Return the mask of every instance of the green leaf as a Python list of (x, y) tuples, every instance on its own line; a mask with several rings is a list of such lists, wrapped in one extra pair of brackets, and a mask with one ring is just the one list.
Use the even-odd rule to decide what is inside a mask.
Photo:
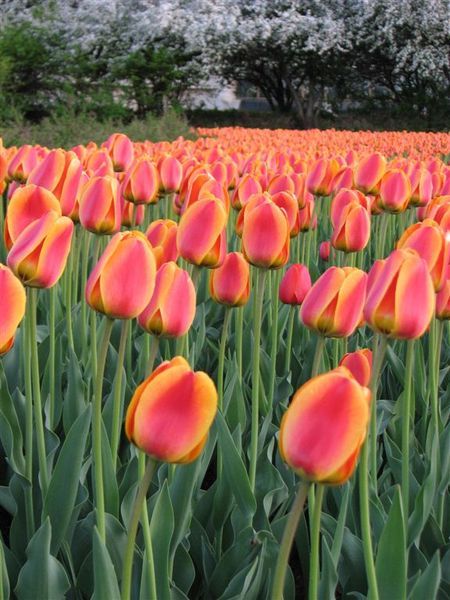
[(256, 512), (256, 501), (251, 489), (248, 475), (243, 462), (237, 450), (222, 414), (219, 411), (216, 416), (215, 424), (218, 432), (218, 442), (221, 447), (224, 459), (223, 465), (224, 475), (235, 497), (237, 504), (243, 515), (249, 518)]
[(52, 551), (56, 554), (66, 534), (76, 501), (82, 463), (91, 416), (91, 408), (87, 407), (72, 426), (62, 447), (52, 476), (44, 503), (43, 513), (44, 518), (48, 516), (53, 529), (52, 544)]
[(435, 552), (432, 560), (424, 571), (419, 577), (410, 593), (409, 600), (422, 600), (425, 598), (432, 600), (436, 599), (441, 577), (441, 570), (439, 552)]
[(32, 598), (50, 598), (53, 600), (63, 599), (65, 594), (70, 587), (70, 584), (66, 573), (60, 562), (50, 554), (50, 543), (52, 530), (49, 517), (45, 521), (34, 535), (29, 544), (27, 550), (27, 561), (20, 571), (17, 585), (15, 591), (16, 595), (19, 600), (29, 600)]
[(94, 592), (91, 600), (99, 600), (119, 598), (120, 593), (115, 570), (107, 549), (100, 537), (97, 527), (95, 525), (93, 536), (94, 581)]
[(154, 559), (156, 580), (158, 595), (158, 600), (170, 600), (170, 591), (169, 582), (172, 574), (169, 572), (170, 544), (174, 529), (174, 515), (167, 482), (165, 481), (157, 499), (153, 512), (150, 525), (152, 544), (154, 551)]
[(0, 411), (0, 439), (5, 451), (8, 461), (14, 470), (23, 475), (25, 474), (25, 458), (22, 450), (23, 444), (23, 439), (19, 419), (11, 396), (9, 392), (5, 374), (2, 367), (0, 370), (0, 392), (1, 396)]
[(338, 579), (337, 567), (332, 556), (330, 549), (325, 537), (322, 537), (322, 563), (319, 592), (319, 600), (333, 600), (335, 597), (335, 592)]
[(0, 575), (1, 579), (0, 598), (10, 598), (10, 584), (5, 556), (4, 549), (4, 543), (0, 535)]
[(384, 528), (381, 535), (379, 543), (376, 561), (376, 571), (380, 600), (401, 600), (406, 598), (407, 565), (406, 564), (406, 546), (403, 511), (401, 496), (399, 486), (395, 486), (393, 502)]
[(63, 419), (64, 431), (67, 433), (70, 429), (77, 418), (83, 411), (86, 405), (85, 396), (85, 385), (82, 374), (79, 361), (73, 349), (69, 347), (69, 362), (67, 371), (68, 383), (67, 389), (64, 400), (63, 411)]

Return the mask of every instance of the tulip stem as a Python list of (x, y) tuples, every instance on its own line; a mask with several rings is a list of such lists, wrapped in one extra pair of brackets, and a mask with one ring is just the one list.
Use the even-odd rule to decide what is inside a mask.
[(114, 471), (116, 469), (120, 435), (122, 419), (123, 419), (123, 406), (122, 389), (123, 371), (124, 359), (130, 321), (129, 319), (124, 319), (122, 323), (115, 377), (114, 381), (113, 398), (113, 412), (111, 438), (111, 452)]
[(81, 332), (82, 356), (83, 360), (86, 360), (88, 352), (87, 343), (86, 320), (87, 322), (87, 303), (85, 297), (85, 290), (87, 278), (90, 245), (91, 243), (91, 236), (88, 231), (83, 230), (81, 241), (82, 247), (81, 270), (81, 292), (80, 296), (81, 304)]
[(402, 459), (401, 480), (402, 502), (404, 511), (405, 527), (406, 532), (407, 528), (409, 513), (409, 468), (410, 470), (409, 457), (410, 429), (411, 417), (410, 413), (411, 407), (412, 385), (412, 374), (414, 359), (414, 340), (407, 340), (407, 346), (404, 385), (404, 389), (402, 403)]
[[(95, 379), (96, 375), (98, 366), (97, 355), (97, 314), (95, 310), (91, 310), (90, 317), (90, 340), (91, 368), (92, 375)], [(96, 235), (95, 242), (93, 258), (93, 268), (95, 268), (99, 258), (101, 243), (101, 237)]]
[(324, 484), (316, 484), (317, 492), (314, 505), (312, 521), (311, 536), (311, 548), (309, 577), (308, 600), (317, 600), (318, 594), (319, 570), (320, 572), (319, 563), (320, 529), (322, 504), (325, 488)]
[(107, 318), (105, 324), (99, 355), (98, 367), (95, 375), (94, 398), (93, 406), (92, 423), (93, 450), (95, 498), (97, 513), (97, 525), (101, 539), (105, 542), (106, 531), (105, 524), (105, 510), (102, 460), (102, 400), (103, 378), (109, 342), (113, 325), (113, 320)]
[(308, 491), (309, 483), (302, 481), (299, 484), (295, 498), (285, 526), (275, 569), (271, 598), (274, 600), (282, 600), (287, 567), (290, 554), (294, 538), (303, 509)]
[(57, 289), (54, 285), (49, 291), (49, 368), (49, 385), (50, 389), (49, 400), (49, 421), (52, 429), (56, 424), (54, 423), (55, 415), (55, 399), (56, 395), (55, 384), (55, 344), (56, 314), (56, 293)]
[(72, 324), (72, 282), (73, 260), (73, 247), (69, 253), (67, 263), (65, 277), (66, 277), (65, 296), (66, 315), (67, 335), (69, 345), (71, 349), (74, 349), (73, 327)]
[(311, 374), (311, 378), (312, 378), (318, 375), (320, 371), (321, 363), (322, 356), (325, 344), (325, 337), (321, 335), (317, 337), (317, 339), (315, 351), (312, 368)]
[(387, 346), (387, 337), (375, 333), (373, 339), (373, 349), (372, 372), (370, 385), (371, 393), (371, 399), (370, 434), (369, 439), (370, 447), (370, 471), (375, 489), (377, 488), (377, 404), (378, 390), (383, 362)]
[[(131, 518), (128, 529), (127, 542), (123, 566), (122, 579), (121, 596), (122, 600), (130, 600), (133, 560), (136, 535), (140, 517), (143, 511), (143, 506), (156, 466), (156, 461), (149, 459), (143, 476), (140, 480), (139, 487), (136, 495)], [(150, 597), (157, 598), (155, 589), (155, 594)]]
[[(155, 572), (153, 548), (151, 537), (151, 532), (147, 504), (144, 500), (142, 508), (141, 520), (142, 524), (148, 568), (149, 588), (150, 598), (157, 598), (156, 579)], [(146, 454), (143, 452), (138, 452), (138, 471), (140, 480), (144, 479), (146, 468)], [(149, 458), (149, 464), (152, 463), (156, 465), (155, 461)], [(175, 465), (169, 465), (169, 467), (175, 467)]]
[(30, 288), (29, 301), (30, 309), (30, 327), (31, 357), (31, 364), (33, 391), (34, 416), (36, 428), (38, 457), (41, 482), (41, 487), (44, 498), (48, 487), (48, 473), (46, 456), (45, 435), (42, 408), (40, 382), (40, 376), (38, 352), (37, 329), (37, 296), (38, 290), (35, 288)]
[(272, 290), (272, 324), (271, 333), (272, 337), (271, 344), (271, 351), (270, 355), (271, 359), (271, 366), (269, 386), (268, 405), (267, 410), (271, 409), (273, 401), (276, 377), (276, 365), (278, 341), (278, 329), (279, 307), (279, 288), (281, 279), (282, 271), (278, 270), (274, 274)]
[(217, 381), (218, 393), (219, 405), (218, 403), (219, 410), (223, 410), (224, 365), (225, 359), (226, 342), (227, 340), (229, 326), (231, 315), (231, 308), (227, 306), (225, 309), (224, 317), (221, 335), (219, 350), (218, 363), (218, 370)]
[(150, 341), (149, 356), (146, 367), (146, 379), (152, 373), (154, 366), (159, 347), (159, 338), (153, 335), (150, 336)]
[(258, 454), (258, 445), (259, 403), (260, 351), (261, 335), (262, 313), (264, 294), (264, 290), (267, 270), (256, 268), (256, 289), (254, 294), (253, 315), (254, 334), (253, 345), (252, 388), (251, 404), (252, 410), (250, 460), (249, 478), (252, 491), (254, 492), (256, 479), (256, 466)]
[(237, 307), (235, 311), (236, 330), (235, 334), (236, 356), (237, 361), (239, 382), (242, 383), (243, 367), (243, 333), (244, 315), (245, 307), (243, 306), (241, 307)]
[(285, 359), (285, 372), (288, 374), (290, 370), (291, 359), (292, 345), (293, 332), (295, 316), (296, 311), (297, 307), (290, 305), (289, 308), (289, 314), (287, 328), (286, 348)]
[(35, 530), (32, 487), (33, 479), (33, 404), (32, 387), (31, 366), (29, 358), (32, 354), (31, 345), (32, 344), (30, 331), (31, 321), (30, 308), (28, 308), (25, 318), (23, 354), (24, 364), (25, 394), (25, 469), (26, 477), (30, 484), (26, 489), (25, 498), (27, 537), (30, 540)]

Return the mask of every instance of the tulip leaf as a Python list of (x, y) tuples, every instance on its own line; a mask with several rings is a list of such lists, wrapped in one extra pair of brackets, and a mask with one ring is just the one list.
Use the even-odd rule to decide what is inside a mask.
[(120, 597), (120, 593), (115, 570), (106, 546), (101, 539), (96, 526), (95, 525), (93, 536), (93, 549), (94, 571), (94, 592), (91, 600), (102, 600), (106, 598), (114, 599)]
[(19, 600), (28, 600), (31, 598), (50, 598), (53, 600), (63, 599), (70, 585), (67, 575), (62, 565), (55, 557), (50, 554), (50, 543), (52, 530), (49, 517), (44, 522), (32, 538), (27, 548), (27, 560), (19, 573), (18, 582), (14, 592)]
[(224, 458), (223, 468), (225, 477), (230, 487), (233, 491), (237, 504), (243, 515), (249, 518), (256, 512), (256, 501), (252, 492), (247, 472), (241, 457), (237, 450), (231, 435), (222, 414), (218, 411), (215, 422), (218, 432), (218, 443), (220, 444)]
[(84, 392), (85, 386), (79, 362), (74, 350), (69, 345), (69, 359), (67, 371), (68, 383), (67, 389), (64, 400), (63, 409), (63, 419), (64, 431), (68, 433), (72, 425), (84, 409), (86, 405)]
[(49, 486), (45, 499), (43, 511), (44, 518), (48, 516), (53, 529), (52, 544), (52, 551), (56, 554), (66, 534), (76, 501), (82, 463), (90, 421), (91, 408), (87, 407), (74, 423), (69, 432), (60, 452)]
[(406, 598), (407, 565), (406, 564), (406, 544), (402, 501), (399, 486), (395, 486), (393, 502), (384, 528), (381, 534), (376, 561), (376, 571), (380, 600), (401, 600)]
[(112, 459), (111, 449), (108, 436), (105, 425), (102, 418), (102, 437), (101, 441), (102, 447), (102, 464), (104, 487), (105, 509), (106, 511), (117, 518), (119, 515), (119, 495), (118, 486)]
[(171, 576), (169, 570), (170, 544), (174, 530), (174, 514), (168, 488), (167, 481), (165, 481), (156, 501), (151, 519), (150, 527), (152, 544), (153, 549), (156, 581), (158, 593), (158, 600), (170, 600), (170, 589), (169, 584)]
[(435, 552), (433, 558), (425, 570), (418, 578), (409, 596), (410, 600), (423, 600), (424, 598), (428, 598), (432, 599), (436, 598), (441, 578), (441, 567), (439, 557), (439, 552)]
[(9, 392), (5, 374), (0, 366), (0, 390), (1, 394), (0, 411), (0, 439), (11, 467), (17, 472), (23, 475), (25, 474), (25, 460), (22, 449), (23, 441), (22, 433), (18, 416), (11, 396)]

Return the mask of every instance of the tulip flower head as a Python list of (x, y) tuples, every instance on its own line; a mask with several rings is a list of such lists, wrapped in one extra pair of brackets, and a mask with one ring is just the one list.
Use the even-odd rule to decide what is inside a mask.
[(79, 203), (79, 216), (82, 226), (86, 229), (94, 233), (102, 235), (108, 235), (116, 233), (120, 230), (121, 222), (121, 205), (119, 195), (119, 183), (115, 177), (107, 175), (102, 177), (95, 177), (91, 178), (84, 188), (81, 195)]
[(300, 306), (304, 300), (311, 287), (311, 279), (307, 266), (300, 264), (293, 264), (288, 268), (281, 281), (279, 291), (279, 298), (282, 303), (292, 305)]
[(25, 290), (22, 284), (9, 268), (4, 265), (0, 264), (0, 355), (3, 355), (13, 347), (16, 330), (24, 316), (26, 303), (26, 295)]
[(227, 254), (222, 265), (215, 270), (211, 271), (209, 285), (210, 294), (213, 300), (219, 303), (232, 307), (242, 306), (247, 303), (250, 293), (250, 281), (249, 264), (240, 252), (232, 252)]
[(178, 258), (178, 252), (176, 240), (178, 226), (176, 222), (169, 219), (161, 219), (152, 222), (147, 229), (146, 236), (150, 243), (151, 244), (158, 268), (165, 262), (173, 261), (176, 262)]
[(194, 372), (184, 358), (176, 357), (170, 361), (163, 362), (137, 389), (127, 410), (125, 427), (127, 438), (140, 449), (156, 460), (171, 463), (188, 463), (194, 461), (200, 454), (206, 442), (208, 433), (217, 411), (218, 396), (214, 383), (205, 372)]
[(372, 350), (365, 348), (344, 355), (339, 364), (339, 365), (348, 368), (360, 385), (368, 387), (370, 382), (372, 369)]
[(348, 480), (354, 471), (361, 446), (365, 440), (369, 416), (370, 392), (368, 388), (360, 385), (347, 368), (339, 367), (329, 372), (315, 377), (307, 382), (296, 392), (290, 405), (283, 417), (280, 426), (279, 447), (282, 458), (292, 469), (304, 479), (314, 482), (339, 485)]

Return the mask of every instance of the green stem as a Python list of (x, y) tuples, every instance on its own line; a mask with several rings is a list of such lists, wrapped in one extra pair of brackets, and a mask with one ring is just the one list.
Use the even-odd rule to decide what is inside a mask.
[(38, 355), (37, 328), (37, 296), (38, 290), (31, 287), (29, 296), (30, 312), (30, 330), (31, 352), (31, 364), (33, 392), (34, 417), (36, 429), (38, 457), (41, 482), (41, 487), (44, 498), (48, 487), (48, 473), (46, 456), (45, 435), (41, 397), (39, 360)]
[[(92, 367), (91, 372), (94, 379), (96, 376), (98, 366), (97, 355), (97, 314), (95, 310), (91, 310), (90, 315), (90, 345), (91, 365)], [(96, 235), (95, 242), (93, 258), (93, 268), (97, 264), (100, 252), (101, 242), (101, 237)]]
[(55, 402), (56, 398), (55, 381), (55, 354), (56, 342), (55, 338), (56, 320), (56, 297), (57, 289), (54, 285), (49, 291), (49, 384), (50, 388), (49, 401), (49, 418), (51, 429), (57, 424), (54, 423), (55, 415)]
[(278, 342), (279, 293), (278, 292), (281, 280), (282, 270), (277, 270), (274, 275), (272, 290), (272, 326), (271, 333), (272, 337), (271, 344), (271, 365), (268, 400), (268, 407), (269, 411), (273, 404), (276, 376), (276, 365)]
[(293, 332), (295, 316), (297, 308), (296, 306), (289, 306), (289, 314), (287, 328), (286, 348), (285, 359), (285, 373), (289, 373), (290, 369), (291, 359), (292, 344)]
[(217, 385), (218, 391), (219, 405), (218, 403), (219, 410), (223, 410), (223, 402), (224, 370), (225, 354), (226, 344), (228, 333), (229, 325), (231, 317), (231, 307), (226, 306), (225, 311), (220, 342), (219, 351), (218, 362), (218, 366)]
[(252, 391), (251, 402), (252, 417), (251, 428), (250, 463), (249, 476), (252, 491), (254, 492), (256, 479), (256, 467), (258, 452), (258, 435), (259, 413), (259, 393), (260, 361), (261, 328), (262, 318), (262, 312), (265, 282), (268, 270), (256, 268), (256, 289), (254, 294), (253, 315), (254, 336), (253, 343)]
[(320, 371), (321, 363), (322, 356), (325, 344), (325, 337), (320, 335), (317, 339), (311, 374), (311, 378), (312, 378), (318, 375)]
[(81, 241), (82, 247), (81, 270), (81, 325), (81, 329), (80, 333), (81, 337), (82, 353), (83, 360), (86, 360), (88, 354), (87, 335), (87, 303), (85, 297), (85, 291), (87, 279), (88, 266), (91, 237), (90, 233), (84, 230), (83, 231)]
[(315, 501), (312, 521), (311, 538), (310, 563), (309, 576), (308, 599), (311, 600), (317, 600), (318, 594), (319, 572), (320, 571), (319, 564), (320, 529), (321, 514), (323, 497), (325, 488), (323, 484), (317, 484), (317, 492)]
[(101, 539), (105, 541), (106, 534), (105, 521), (105, 510), (102, 459), (102, 400), (103, 378), (109, 342), (113, 325), (113, 320), (107, 318), (101, 343), (98, 366), (95, 376), (94, 397), (92, 419), (92, 436), (94, 467), (94, 477), (95, 499), (97, 514), (97, 525)]
[(116, 469), (121, 427), (123, 416), (123, 403), (122, 390), (123, 370), (125, 351), (127, 340), (128, 332), (130, 325), (130, 320), (127, 319), (122, 321), (121, 333), (116, 368), (116, 373), (114, 381), (113, 398), (113, 413), (112, 420), (111, 443), (111, 451), (114, 471)]
[(235, 331), (236, 357), (237, 361), (239, 382), (242, 383), (243, 367), (243, 332), (244, 316), (245, 306), (236, 308), (235, 313)]
[[(30, 539), (34, 533), (35, 529), (33, 501), (33, 435), (33, 406), (32, 383), (30, 357), (32, 354), (32, 345), (30, 329), (31, 327), (31, 319), (30, 308), (28, 308), (25, 319), (23, 352), (24, 368), (25, 390), (25, 469), (26, 477), (30, 484), (27, 488), (25, 494), (26, 521), (27, 531), (27, 538)], [(28, 303), (30, 300), (30, 295), (31, 291), (29, 288), (28, 293)]]
[(410, 430), (411, 417), (410, 413), (412, 385), (412, 375), (414, 359), (414, 340), (407, 340), (407, 346), (404, 385), (404, 389), (402, 405), (402, 458), (401, 481), (402, 483), (401, 488), (405, 522), (405, 531), (407, 531), (407, 526), (409, 514), (409, 473), (410, 469), (409, 458)]
[[(131, 518), (128, 530), (127, 542), (123, 566), (122, 579), (121, 596), (122, 600), (129, 600), (131, 591), (132, 570), (136, 535), (140, 517), (142, 513), (143, 506), (156, 466), (156, 461), (149, 459), (143, 476), (140, 481), (134, 504)], [(157, 598), (156, 594), (152, 597)]]
[[(147, 504), (144, 500), (142, 510), (141, 521), (143, 530), (145, 547), (148, 566), (148, 570), (150, 598), (157, 598), (156, 578), (155, 574), (154, 557), (149, 518)], [(146, 454), (143, 452), (138, 452), (138, 472), (140, 481), (144, 478), (146, 469)], [(176, 465), (169, 465), (169, 467), (173, 467)], [(153, 462), (151, 458), (149, 462)]]
[(154, 366), (159, 347), (159, 338), (151, 334), (150, 341), (149, 356), (148, 361), (146, 367), (146, 378), (152, 373)]
[(369, 440), (370, 448), (370, 471), (375, 489), (377, 488), (377, 402), (378, 390), (383, 362), (387, 346), (387, 337), (378, 334), (374, 334), (372, 352), (373, 352), (372, 363), (372, 371), (370, 387), (371, 391), (371, 402), (370, 431)]
[(73, 260), (73, 255), (74, 249), (72, 248), (70, 252), (68, 257), (65, 276), (66, 276), (65, 297), (66, 315), (67, 335), (68, 341), (70, 348), (74, 349), (73, 327), (72, 322), (72, 282)]
[(309, 484), (302, 481), (299, 484), (292, 508), (286, 523), (280, 547), (275, 570), (271, 598), (274, 600), (282, 600), (283, 596), (284, 585), (287, 567), (292, 545), (308, 492)]

